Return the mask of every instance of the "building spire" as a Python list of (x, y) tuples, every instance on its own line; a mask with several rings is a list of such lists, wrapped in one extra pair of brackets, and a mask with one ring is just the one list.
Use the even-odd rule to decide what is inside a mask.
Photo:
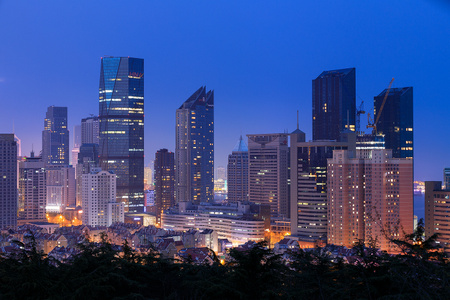
[(297, 130), (299, 130), (299, 110), (297, 110)]

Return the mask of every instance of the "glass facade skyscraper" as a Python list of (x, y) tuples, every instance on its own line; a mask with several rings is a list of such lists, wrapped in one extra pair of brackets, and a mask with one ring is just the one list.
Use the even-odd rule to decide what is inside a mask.
[(206, 87), (201, 87), (190, 97), (184, 102), (176, 112), (176, 149), (175, 153), (176, 165), (176, 201), (191, 201), (195, 203), (206, 202), (213, 202), (214, 198), (214, 91), (206, 91)]
[(339, 140), (341, 132), (348, 130), (355, 131), (356, 99), (356, 73), (355, 68), (348, 68), (339, 70), (327, 71), (322, 72), (316, 79), (312, 81), (312, 95), (313, 117), (313, 140)]
[(101, 61), (101, 66), (99, 90), (99, 137), (100, 167), (106, 171), (113, 171), (117, 176), (117, 201), (125, 203), (125, 212), (144, 212), (144, 206), (144, 87), (144, 59), (125, 57), (104, 57)]
[[(390, 89), (389, 93), (377, 124), (376, 123), (377, 133), (385, 135), (385, 149), (392, 149), (394, 158), (413, 158), (413, 87), (405, 87), (403, 88), (394, 88)], [(374, 98), (374, 119), (376, 119), (379, 112), (386, 93), (386, 89)]]
[(46, 165), (69, 165), (69, 131), (67, 127), (68, 122), (67, 107), (60, 107), (50, 106), (47, 110), (46, 117), (44, 121), (44, 130), (42, 133), (42, 156), (43, 160)]

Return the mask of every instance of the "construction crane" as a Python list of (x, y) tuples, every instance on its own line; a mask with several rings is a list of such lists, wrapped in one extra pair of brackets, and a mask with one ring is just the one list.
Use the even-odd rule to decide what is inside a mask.
[[(383, 101), (377, 114), (376, 120), (374, 122), (372, 117), (371, 119), (370, 113), (368, 113), (368, 123), (367, 128), (372, 128), (373, 130), (372, 134), (373, 133), (375, 136), (377, 133), (377, 129), (376, 124), (377, 124), (379, 120), (384, 107), (386, 101), (390, 91), (394, 79), (393, 77), (389, 84), (388, 88), (386, 91)], [(375, 114), (375, 105), (374, 107), (374, 116)]]
[(356, 114), (356, 131), (359, 135), (360, 129), (360, 116), (361, 114), (365, 114), (364, 108), (363, 106), (364, 102), (363, 99), (360, 105), (357, 109)]

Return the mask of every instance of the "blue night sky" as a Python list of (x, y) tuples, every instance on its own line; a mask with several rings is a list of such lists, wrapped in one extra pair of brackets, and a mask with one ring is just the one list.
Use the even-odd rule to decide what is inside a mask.
[[(226, 166), (226, 160), (241, 134), (293, 131), (296, 126), (296, 111), (300, 110), (300, 127), (311, 140), (312, 115), (311, 81), (324, 70), (355, 67), (357, 79), (357, 105), (364, 99), (366, 112), (373, 107), (373, 97), (387, 87), (391, 78), (395, 76), (394, 87), (414, 86), (415, 176), (417, 180), (442, 180), (442, 168), (450, 166), (450, 145), (448, 116), (450, 111), (450, 4), (446, 1), (283, 1), (0, 1), (0, 132), (15, 132), (22, 141), (22, 153), (28, 155), (33, 143), (36, 153), (41, 150), (41, 135), (46, 109), (49, 105), (68, 106), (70, 129), (90, 114), (98, 114), (98, 88), (101, 57), (107, 55), (145, 58), (145, 154), (147, 163), (153, 158), (157, 149), (164, 148), (174, 151), (175, 139), (175, 110), (196, 90), (203, 85), (215, 90), (215, 166)], [(367, 120), (364, 115), (361, 122), (365, 127)]]

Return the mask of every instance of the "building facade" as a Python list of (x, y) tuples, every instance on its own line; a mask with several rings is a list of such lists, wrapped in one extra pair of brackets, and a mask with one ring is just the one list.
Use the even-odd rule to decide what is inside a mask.
[(340, 70), (326, 71), (322, 72), (317, 78), (312, 81), (313, 131), (313, 140), (339, 140), (341, 132), (346, 130), (355, 131), (356, 101), (356, 73), (355, 68), (349, 68)]
[(236, 203), (239, 201), (248, 201), (248, 186), (249, 182), (248, 171), (248, 160), (249, 162), (248, 153), (248, 148), (241, 136), (236, 146), (228, 157), (227, 174), (228, 202), (231, 203)]
[(450, 168), (444, 168), (443, 173), (443, 189), (450, 190)]
[(169, 210), (162, 213), (162, 228), (166, 229), (170, 229), (178, 231), (185, 231), (191, 229), (203, 230), (210, 229), (217, 231), (219, 239), (227, 239), (236, 246), (245, 243), (250, 240), (255, 241), (263, 241), (265, 229), (263, 220), (254, 217), (251, 211), (251, 205), (248, 203), (238, 203), (227, 205), (216, 205), (208, 204), (194, 205), (189, 202), (179, 202), (176, 206)]
[(60, 213), (64, 212), (66, 207), (75, 207), (76, 203), (76, 188), (75, 169), (71, 166), (48, 166), (46, 169), (46, 186), (47, 190), (46, 195), (47, 200), (46, 203), (46, 211), (49, 212)]
[(156, 152), (155, 157), (154, 165), (155, 175), (155, 202), (156, 206), (157, 222), (160, 223), (161, 215), (163, 211), (168, 209), (175, 204), (175, 172), (174, 153), (169, 151), (166, 149), (161, 149)]
[(17, 166), (17, 161), (18, 147), (14, 134), (0, 134), (0, 174), (1, 178), (0, 183), (0, 228), (11, 227), (16, 228), (17, 226), (18, 195), (17, 186), (18, 171)]
[(328, 188), (328, 229), (327, 236), (329, 244), (341, 245), (351, 247), (360, 240), (369, 245), (374, 243), (382, 250), (395, 253), (399, 250), (389, 239), (403, 238), (403, 232), (409, 233), (413, 232), (413, 164), (411, 159), (392, 158), (392, 150), (373, 150), (370, 158), (364, 158), (347, 150), (333, 150), (333, 158), (328, 159), (328, 178), (327, 182)]
[(18, 213), (19, 219), (34, 220), (46, 220), (47, 187), (45, 164), (41, 157), (34, 157), (34, 153), (32, 152), (30, 157), (22, 159), (19, 163), (19, 206)]
[(81, 200), (82, 194), (81, 188), (82, 178), (82, 174), (87, 174), (91, 172), (95, 168), (99, 167), (99, 144), (85, 144), (87, 143), (81, 145), (80, 150), (78, 156), (78, 161), (76, 167), (76, 206), (82, 206)]
[(69, 135), (68, 124), (67, 107), (62, 107), (50, 106), (47, 110), (44, 122), (44, 130), (42, 133), (42, 159), (46, 165), (69, 165)]
[(289, 218), (290, 214), (289, 205), (289, 199), (290, 195), (288, 183), (289, 175), (289, 157), (288, 134), (281, 133), (279, 134), (253, 134), (247, 135), (248, 139), (249, 173), (249, 201), (258, 204), (265, 204), (270, 206), (272, 217), (284, 217)]
[(100, 165), (103, 170), (112, 171), (117, 175), (117, 201), (124, 203), (126, 212), (143, 212), (144, 208), (144, 89), (144, 59), (121, 57), (104, 57), (101, 61), (101, 66), (99, 90), (99, 121)]
[(313, 246), (317, 243), (322, 242), (326, 242), (327, 238), (327, 159), (333, 158), (333, 150), (337, 150), (348, 149), (348, 143), (332, 141), (315, 141), (305, 142), (305, 134), (299, 130), (297, 130), (291, 134), (290, 155), (290, 170), (291, 212), (291, 235), (299, 240), (303, 246)]
[(195, 203), (206, 202), (213, 202), (214, 198), (214, 91), (207, 91), (205, 87), (201, 87), (191, 96), (184, 102), (176, 112), (176, 148), (175, 152), (176, 168), (176, 197), (177, 201), (191, 201)]
[(98, 169), (86, 174), (82, 174), (82, 191), (83, 215), (82, 217), (83, 225), (98, 226), (109, 226), (115, 222), (124, 222), (124, 204), (120, 202), (116, 202), (116, 175), (109, 171), (102, 171)]
[(450, 190), (442, 189), (442, 182), (438, 181), (425, 181), (425, 235), (427, 239), (434, 234), (438, 234), (437, 241), (446, 253), (450, 253), (450, 220), (449, 216), (450, 212)]
[[(389, 92), (378, 122), (376, 125), (377, 133), (385, 135), (385, 145), (386, 149), (392, 149), (394, 158), (405, 158), (412, 159), (414, 155), (413, 146), (413, 87), (406, 87), (404, 88), (392, 88)], [(374, 98), (374, 120), (377, 118), (386, 93), (386, 89)]]
[(92, 116), (87, 118), (83, 118), (81, 122), (81, 144), (99, 144), (99, 118), (96, 116)]

